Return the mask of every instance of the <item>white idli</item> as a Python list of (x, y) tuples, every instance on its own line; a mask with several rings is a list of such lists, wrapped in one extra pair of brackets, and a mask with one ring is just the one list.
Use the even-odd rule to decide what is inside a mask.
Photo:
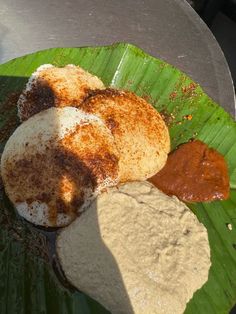
[(85, 113), (78, 109), (70, 107), (52, 108), (35, 115), (19, 126), (8, 140), (1, 158), (1, 173), (7, 195), (16, 208), (19, 214), (29, 221), (38, 225), (58, 227), (69, 224), (77, 215), (80, 208), (84, 206), (86, 201), (99, 191), (108, 186), (115, 185), (118, 179), (118, 155), (113, 137), (110, 132), (100, 119), (93, 115)]
[(120, 155), (119, 166), (119, 177), (121, 182), (144, 180), (156, 174), (165, 165), (170, 148), (170, 139), (168, 129), (160, 114), (145, 100), (131, 92), (112, 89), (105, 89), (92, 92), (80, 106), (86, 112), (94, 114), (100, 117), (111, 131), (114, 137)]
[(53, 107), (60, 107), (71, 106), (78, 107), (79, 105), (87, 94), (89, 90), (104, 88), (104, 84), (99, 78), (91, 74), (78, 66), (72, 65), (67, 65), (64, 67), (57, 67), (50, 64), (46, 64), (41, 66), (33, 73), (28, 82), (25, 89), (20, 96), (17, 104), (18, 108), (18, 115), (21, 121), (24, 121), (33, 115), (43, 110)]

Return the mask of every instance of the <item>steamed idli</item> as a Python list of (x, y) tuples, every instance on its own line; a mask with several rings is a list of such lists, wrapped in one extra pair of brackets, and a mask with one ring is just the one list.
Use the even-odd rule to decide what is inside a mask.
[(118, 154), (112, 134), (99, 118), (93, 115), (85, 113), (78, 109), (70, 107), (51, 108), (35, 115), (19, 126), (8, 140), (1, 158), (1, 173), (7, 195), (21, 216), (37, 225), (58, 227), (69, 224), (78, 214), (78, 210), (86, 206), (86, 202), (105, 187), (117, 184), (118, 176)]
[(21, 121), (25, 121), (31, 116), (43, 110), (53, 107), (63, 107), (72, 105), (76, 108), (87, 94), (88, 90), (99, 89), (105, 88), (101, 80), (97, 77), (82, 69), (81, 67), (73, 65), (68, 65), (64, 67), (56, 67), (49, 64), (41, 66), (33, 73), (28, 82), (25, 89), (20, 96), (17, 104), (18, 106), (18, 115)]
[(170, 148), (170, 140), (167, 126), (158, 112), (148, 103), (145, 100), (131, 92), (111, 89), (93, 91), (80, 106), (84, 111), (94, 114), (100, 117), (111, 131), (114, 137), (120, 155), (119, 166), (119, 173), (120, 181), (123, 182), (138, 180), (144, 180), (154, 175), (165, 165)]

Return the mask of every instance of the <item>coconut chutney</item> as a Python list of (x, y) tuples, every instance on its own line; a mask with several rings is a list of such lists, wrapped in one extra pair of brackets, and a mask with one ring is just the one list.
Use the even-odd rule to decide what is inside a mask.
[(208, 279), (208, 273), (211, 263), (207, 231), (187, 206), (175, 197), (169, 197), (147, 182), (133, 182), (111, 189), (97, 197), (93, 202), (89, 209), (70, 225), (61, 231), (57, 240), (57, 252), (63, 270), (68, 279), (74, 286), (99, 302), (112, 313), (142, 313), (174, 314), (183, 313), (187, 303), (192, 297), (194, 292), (202, 286)]

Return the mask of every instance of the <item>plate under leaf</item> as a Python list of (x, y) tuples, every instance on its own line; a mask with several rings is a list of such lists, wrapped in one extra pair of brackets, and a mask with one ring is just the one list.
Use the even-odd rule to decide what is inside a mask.
[[(207, 228), (211, 250), (212, 265), (207, 283), (196, 292), (186, 308), (185, 314), (227, 314), (236, 301), (236, 191), (232, 190), (236, 187), (236, 124), (230, 116), (204, 93), (202, 89), (182, 72), (161, 60), (151, 57), (136, 47), (129, 44), (119, 43), (111, 46), (101, 47), (67, 48), (55, 48), (37, 52), (29, 55), (12, 60), (0, 66), (0, 149), (3, 150), (6, 140), (16, 127), (18, 123), (16, 115), (16, 106), (17, 97), (30, 76), (41, 64), (50, 63), (60, 67), (69, 64), (79, 65), (102, 79), (106, 85), (131, 90), (147, 99), (157, 110), (162, 112), (167, 118), (171, 137), (172, 148), (192, 138), (198, 138), (215, 148), (225, 156), (229, 168), (231, 189), (230, 200), (208, 203), (192, 204), (191, 208), (198, 218)], [(109, 313), (97, 303), (81, 293), (63, 285), (55, 272), (54, 257), (50, 249), (53, 239), (48, 235), (24, 222), (14, 211), (3, 191), (1, 189), (0, 222), (0, 314), (25, 314), (54, 313), (61, 314), (94, 313)]]

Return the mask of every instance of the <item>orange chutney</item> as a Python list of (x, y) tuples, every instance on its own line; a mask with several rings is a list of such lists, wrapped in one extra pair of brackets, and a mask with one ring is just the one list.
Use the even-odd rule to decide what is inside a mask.
[(168, 195), (176, 195), (181, 200), (188, 202), (209, 202), (215, 200), (221, 200), (229, 198), (229, 178), (227, 165), (223, 156), (214, 149), (208, 147), (206, 144), (199, 140), (195, 140), (181, 145), (175, 150), (169, 154), (166, 164), (162, 170), (148, 180), (158, 188)]

